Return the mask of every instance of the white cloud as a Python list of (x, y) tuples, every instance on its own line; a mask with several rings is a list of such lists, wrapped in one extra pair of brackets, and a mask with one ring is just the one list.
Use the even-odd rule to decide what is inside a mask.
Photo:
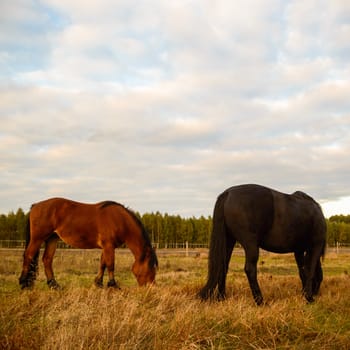
[[(303, 190), (325, 203), (350, 194), (348, 189), (350, 109), (348, 97), (350, 93), (347, 33), (350, 16), (349, 6), (341, 1), (325, 1), (322, 6), (311, 0), (302, 2), (272, 0), (267, 2), (251, 1), (182, 1), (168, 3), (159, 1), (75, 1), (49, 0), (43, 3), (30, 3), (23, 7), (5, 1), (7, 15), (0, 36), (0, 59), (5, 68), (0, 78), (0, 168), (2, 172), (0, 183), (0, 212), (21, 207), (28, 209), (30, 203), (46, 196), (60, 195), (87, 201), (113, 199), (124, 202), (142, 212), (156, 210), (192, 215), (211, 214), (216, 195), (230, 185), (247, 182), (261, 183), (288, 192)], [(25, 59), (18, 59), (18, 52), (25, 55)], [(18, 42), (15, 49), (10, 43)]]

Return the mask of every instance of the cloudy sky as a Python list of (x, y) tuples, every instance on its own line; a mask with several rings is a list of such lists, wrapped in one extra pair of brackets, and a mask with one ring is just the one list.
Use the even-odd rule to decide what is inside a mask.
[(247, 0), (241, 1), (219, 0), (181, 0), (173, 1), (151, 0), (1, 0), (0, 8), (0, 214), (21, 208), (27, 211), (32, 203), (53, 196), (62, 196), (81, 201), (92, 202), (109, 199), (118, 201), (142, 213), (154, 211), (185, 216), (211, 215), (216, 196), (230, 186), (243, 183), (258, 183), (289, 193), (299, 190), (307, 192), (322, 204), (326, 216), (336, 213), (350, 214), (350, 2), (346, 0)]

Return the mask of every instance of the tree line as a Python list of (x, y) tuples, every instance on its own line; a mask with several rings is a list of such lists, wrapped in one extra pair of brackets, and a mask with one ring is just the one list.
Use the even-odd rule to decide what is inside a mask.
[[(136, 212), (136, 215), (140, 218), (144, 225), (146, 230), (149, 234), (151, 241), (159, 247), (173, 247), (177, 244), (181, 244), (185, 242), (207, 246), (209, 243), (209, 239), (212, 226), (212, 220), (210, 216), (206, 217), (202, 216), (198, 218), (194, 217), (188, 218), (184, 218), (178, 215), (161, 214), (160, 212), (152, 213), (146, 213), (142, 215)], [(29, 213), (25, 213), (21, 208), (14, 212), (12, 211), (7, 214), (0, 214), (0, 241), (15, 240), (20, 241), (25, 240), (27, 220)]]
[[(153, 213), (137, 214), (142, 221), (153, 243), (160, 248), (165, 247), (173, 247), (177, 245), (186, 242), (203, 246), (208, 246), (212, 227), (212, 220), (211, 216), (205, 217), (196, 217), (184, 218), (178, 215), (163, 214), (159, 212)], [(25, 213), (20, 207), (16, 212), (11, 211), (7, 214), (0, 214), (0, 241), (9, 240), (25, 240), (25, 235), (27, 220), (29, 213)], [(339, 244), (350, 244), (350, 215), (335, 215), (327, 219), (327, 236), (328, 244), (332, 246)]]

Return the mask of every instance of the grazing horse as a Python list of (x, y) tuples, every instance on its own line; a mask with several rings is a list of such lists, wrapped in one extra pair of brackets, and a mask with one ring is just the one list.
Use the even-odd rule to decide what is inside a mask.
[(213, 298), (224, 299), (225, 293), (226, 277), (230, 260), (235, 243), (239, 241), (245, 252), (245, 270), (255, 302), (259, 305), (264, 301), (257, 279), (257, 263), (259, 255), (259, 247), (265, 250), (277, 253), (286, 253), (293, 252), (295, 257), (303, 287), (303, 292), (308, 302), (314, 302), (313, 296), (318, 293), (323, 277), (320, 259), (325, 254), (326, 238), (326, 223), (320, 205), (308, 195), (300, 191), (289, 195), (258, 185), (249, 184), (231, 187), (218, 196), (213, 215), (213, 229), (210, 244), (208, 267), (208, 277), (206, 285), (199, 291), (199, 296), (203, 299)]
[(48, 285), (52, 288), (58, 288), (59, 286), (54, 277), (52, 262), (56, 249), (59, 237), (66, 243), (74, 247), (84, 249), (101, 248), (102, 252), (99, 271), (94, 283), (99, 287), (103, 287), (103, 277), (106, 267), (109, 275), (108, 287), (118, 287), (114, 277), (114, 249), (125, 243), (134, 255), (135, 259), (132, 270), (140, 286), (154, 281), (158, 263), (156, 254), (151, 245), (150, 239), (138, 217), (130, 210), (118, 203), (111, 201), (106, 201), (94, 204), (87, 204), (61, 198), (53, 198), (35, 204), (31, 207), (27, 228), (27, 245), (24, 253), (23, 268), (19, 281), (22, 288), (31, 287), (37, 275), (39, 253), (41, 245), (45, 242), (45, 250), (43, 256), (43, 262)]

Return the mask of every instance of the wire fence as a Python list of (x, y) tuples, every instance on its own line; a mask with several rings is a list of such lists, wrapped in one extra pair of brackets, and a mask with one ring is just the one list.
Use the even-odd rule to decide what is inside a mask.
[[(152, 244), (154, 248), (159, 249), (192, 249), (209, 248), (208, 244), (204, 244), (184, 242), (164, 242), (166, 243), (153, 242)], [(23, 240), (0, 240), (0, 248), (23, 249), (25, 248), (26, 244), (27, 243)], [(62, 249), (71, 249), (74, 248), (70, 246), (62, 241), (58, 241), (58, 245), (57, 248)]]
[[(176, 242), (152, 242), (152, 246), (157, 249), (181, 249), (185, 250), (186, 249), (208, 249), (210, 244), (204, 243)], [(0, 240), (0, 248), (7, 249), (5, 248), (18, 249), (24, 249), (27, 243), (23, 240)], [(327, 249), (330, 249), (331, 251), (335, 251), (346, 248), (350, 250), (350, 243), (341, 243), (337, 243), (328, 245)], [(62, 241), (58, 241), (58, 245), (57, 248), (62, 249), (75, 249), (72, 247)]]

